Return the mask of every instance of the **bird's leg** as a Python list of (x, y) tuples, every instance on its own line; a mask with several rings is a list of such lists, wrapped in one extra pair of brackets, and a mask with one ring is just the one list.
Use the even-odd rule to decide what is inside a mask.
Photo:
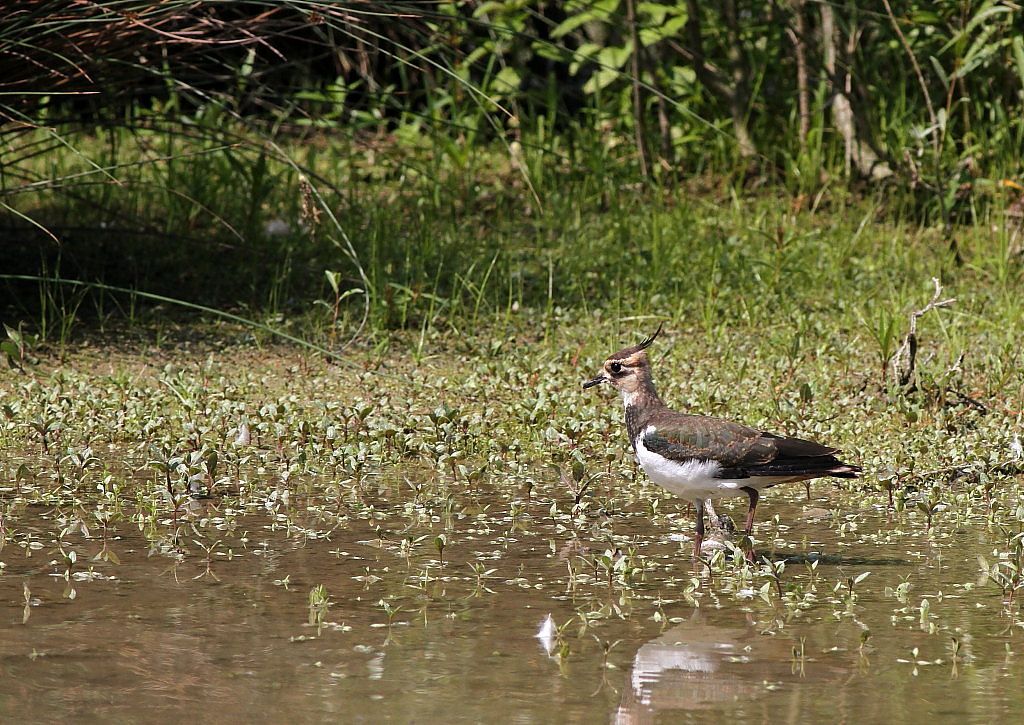
[[(751, 537), (753, 526), (756, 507), (759, 499), (759, 494), (757, 490), (751, 487), (744, 487), (742, 490), (747, 494), (749, 502), (748, 510), (745, 523), (745, 534), (748, 539)], [(749, 561), (753, 561), (755, 556), (752, 544), (747, 556)]]
[(745, 535), (750, 536), (752, 532), (756, 507), (759, 499), (759, 494), (757, 490), (751, 487), (744, 487), (742, 490), (747, 494), (749, 501), (749, 505), (745, 523)]
[(694, 559), (699, 561), (701, 553), (701, 549), (705, 534), (704, 513), (705, 504), (703, 500), (699, 499), (694, 502), (696, 513), (696, 528), (694, 542)]

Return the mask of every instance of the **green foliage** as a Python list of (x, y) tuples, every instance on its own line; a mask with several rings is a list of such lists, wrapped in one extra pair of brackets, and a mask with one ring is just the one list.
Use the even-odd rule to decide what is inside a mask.
[[(494, 147), (472, 148), (453, 156), (444, 137), (421, 141), (423, 148), (373, 147), (315, 136), (272, 149), (241, 145), (225, 148), (182, 135), (163, 139), (176, 153), (149, 158), (150, 136), (138, 141), (132, 134), (67, 136), (81, 153), (52, 164), (35, 157), (17, 162), (28, 179), (53, 174), (54, 184), (20, 189), (16, 204), (57, 231), (78, 229), (46, 269), (72, 280), (102, 279), (110, 287), (105, 294), (57, 284), (21, 284), (13, 318), (33, 322), (27, 332), (48, 341), (67, 340), (79, 318), (137, 317), (140, 301), (182, 299), (205, 306), (235, 306), (265, 327), (284, 320), (307, 319), (315, 339), (344, 339), (366, 315), (371, 329), (459, 329), (523, 310), (537, 310), (550, 325), (566, 309), (603, 309), (615, 314), (670, 313), (712, 332), (724, 324), (765, 323), (781, 310), (802, 320), (819, 305), (842, 302), (849, 326), (870, 331), (880, 372), (898, 344), (914, 286), (937, 275), (956, 287), (980, 285), (999, 302), (988, 314), (1006, 311), (1023, 272), (1013, 246), (1013, 222), (993, 209), (983, 213), (984, 226), (960, 229), (956, 237), (966, 265), (957, 267), (940, 235), (900, 224), (906, 198), (885, 193), (861, 201), (835, 194), (816, 211), (770, 191), (739, 198), (725, 185), (694, 191), (657, 193), (629, 186), (630, 173), (595, 135), (579, 131), (580, 145), (564, 148), (564, 165), (552, 166), (524, 132), (518, 157)], [(102, 158), (117, 183), (95, 183), (84, 158)], [(37, 273), (32, 245), (20, 256), (16, 244), (9, 258)], [(114, 290), (134, 287), (146, 292), (135, 296)], [(1013, 326), (1012, 316), (991, 323)]]
[[(0, 194), (10, 273), (79, 280), (244, 312), (265, 327), (305, 316), (332, 344), (341, 329), (456, 329), (523, 308), (543, 310), (548, 334), (560, 308), (668, 310), (713, 330), (723, 322), (763, 320), (789, 302), (804, 310), (845, 286), (872, 300), (866, 323), (882, 363), (892, 352), (907, 285), (941, 272), (971, 282), (984, 279), (1008, 296), (1021, 275), (1014, 230), (1001, 214), (1021, 193), (1019, 148), (1024, 147), (1024, 47), (1019, 14), (1009, 2), (894, 2), (889, 13), (833, 5), (844, 78), (829, 78), (821, 35), (823, 6), (809, 3), (547, 2), (509, 0), (480, 3), (281, 3), (269, 15), (260, 1), (203, 7), (222, 21), (215, 33), (190, 4), (95, 2), (53, 20), (68, 45), (65, 56), (54, 56), (46, 3), (34, 2), (0, 25), (0, 59), (10, 78), (0, 109), (8, 119)], [(52, 285), (8, 288), (7, 318), (32, 319), (42, 341), (67, 341), (80, 316), (135, 318), (138, 298), (88, 293)], [(835, 95), (847, 82), (860, 138), (894, 171), (883, 186), (862, 184), (834, 115)], [(861, 231), (882, 220), (898, 235), (901, 221), (941, 225), (943, 234), (906, 249), (887, 248)], [(190, 30), (165, 41), (162, 62), (147, 54), (150, 29), (163, 23)], [(805, 51), (806, 87), (798, 85), (797, 45)], [(23, 55), (35, 51), (51, 65), (24, 63)], [(981, 224), (997, 229), (993, 240), (982, 239)]]
[[(552, 128), (564, 133), (575, 124), (601, 128), (635, 150), (634, 164), (649, 154), (661, 158), (652, 168), (668, 178), (695, 170), (733, 171), (741, 124), (763, 173), (794, 179), (798, 159), (804, 186), (818, 184), (818, 172), (846, 173), (842, 137), (831, 116), (831, 98), (846, 81), (827, 75), (820, 6), (800, 0), (771, 4), (733, 0), (714, 4), (612, 0), (555, 4), (533, 0), (493, 0), (469, 6), (450, 0), (433, 3), (281, 3), (276, 14), (263, 14), (264, 2), (236, 2), (216, 33), (189, 7), (176, 4), (97, 3), (51, 19), (45, 2), (28, 3), (25, 13), (0, 26), (0, 70), (6, 61), (11, 90), (0, 103), (9, 118), (40, 124), (66, 110), (59, 93), (95, 92), (92, 68), (121, 62), (117, 74), (106, 74), (104, 89), (112, 118), (150, 113), (210, 119), (210, 113), (269, 119), (273, 126), (390, 130), (405, 138), (424, 131), (464, 137), (470, 144), (516, 134), (514, 128), (546, 124), (544, 151), (554, 153)], [(876, 145), (907, 187), (920, 190), (924, 209), (945, 221), (966, 214), (964, 184), (988, 194), (983, 181), (1018, 176), (1024, 89), (1024, 47), (1020, 14), (1013, 3), (901, 0), (869, 14), (851, 4), (835, 6), (836, 42), (851, 77), (849, 93), (864, 141)], [(132, 11), (151, 24), (172, 23), (195, 28), (167, 45), (165, 64), (153, 63), (137, 50), (151, 40), (145, 25), (123, 23)], [(52, 20), (74, 45), (68, 56), (53, 62), (52, 38), (42, 20)], [(165, 88), (140, 105), (117, 92), (125, 86), (157, 82)], [(315, 62), (320, 52), (338, 58), (337, 69), (325, 73)], [(284, 28), (306, 42), (303, 52), (280, 39)], [(127, 33), (140, 42), (132, 48), (111, 42)], [(34, 51), (49, 62), (32, 66), (21, 59)], [(807, 69), (802, 82), (796, 65), (798, 48)], [(805, 121), (818, 134), (812, 139), (797, 130)], [(816, 100), (805, 110), (798, 108), (802, 92)], [(262, 46), (236, 41), (240, 37), (261, 39)], [(281, 73), (282, 59), (298, 72)]]

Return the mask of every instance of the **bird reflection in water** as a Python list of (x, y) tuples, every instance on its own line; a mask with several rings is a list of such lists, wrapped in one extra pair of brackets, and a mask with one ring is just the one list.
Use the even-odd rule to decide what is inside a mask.
[(696, 710), (732, 709), (735, 705), (745, 705), (769, 693), (774, 686), (787, 682), (799, 681), (803, 674), (793, 668), (792, 642), (788, 638), (759, 635), (752, 620), (729, 627), (710, 625), (698, 611), (694, 617), (641, 646), (636, 653), (614, 721), (620, 725), (651, 723), (666, 713)]

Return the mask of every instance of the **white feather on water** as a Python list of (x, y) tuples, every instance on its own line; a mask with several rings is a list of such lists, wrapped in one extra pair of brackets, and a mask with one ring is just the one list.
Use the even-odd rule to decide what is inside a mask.
[(540, 642), (546, 653), (550, 656), (554, 650), (555, 642), (555, 637), (557, 630), (555, 623), (550, 613), (549, 613), (541, 625), (535, 636)]

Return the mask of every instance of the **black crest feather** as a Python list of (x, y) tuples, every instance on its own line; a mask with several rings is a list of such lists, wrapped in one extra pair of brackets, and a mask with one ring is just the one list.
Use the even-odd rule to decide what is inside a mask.
[(637, 347), (639, 350), (643, 350), (649, 347), (661, 333), (664, 323), (662, 322), (654, 333), (642, 341)]

